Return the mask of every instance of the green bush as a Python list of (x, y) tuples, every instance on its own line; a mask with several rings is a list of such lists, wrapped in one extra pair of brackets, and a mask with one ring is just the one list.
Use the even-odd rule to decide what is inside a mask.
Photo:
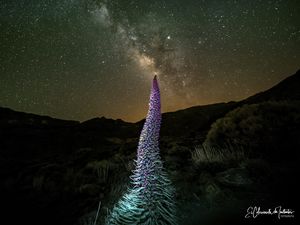
[(300, 122), (300, 104), (297, 100), (292, 102), (267, 102), (256, 104), (242, 106), (228, 113), (225, 117), (218, 120), (213, 124), (207, 135), (204, 145), (209, 146), (216, 146), (220, 148), (223, 148), (227, 146), (237, 146), (241, 147), (251, 154), (258, 155), (266, 155), (267, 152), (269, 156), (276, 155), (281, 150), (289, 149), (288, 150), (290, 154), (299, 146)]
[(232, 163), (241, 161), (242, 160), (246, 159), (246, 157), (243, 149), (235, 147), (235, 148), (228, 146), (226, 148), (222, 148), (206, 145), (202, 145), (204, 146), (199, 146), (195, 147), (194, 151), (191, 152), (193, 164), (197, 166), (205, 164), (206, 163), (225, 163), (232, 162)]

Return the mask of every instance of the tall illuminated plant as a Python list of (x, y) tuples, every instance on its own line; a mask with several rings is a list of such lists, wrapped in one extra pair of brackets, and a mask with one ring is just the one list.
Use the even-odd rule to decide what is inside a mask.
[(148, 114), (140, 136), (137, 154), (136, 166), (131, 177), (131, 186), (125, 194), (115, 206), (109, 215), (106, 220), (106, 224), (113, 225), (118, 225), (125, 224), (136, 225), (141, 224), (154, 225), (158, 224), (163, 225), (177, 225), (175, 202), (174, 196), (175, 191), (163, 167), (159, 151), (159, 134), (161, 122), (161, 116), (160, 93), (156, 76), (154, 76), (150, 98)]

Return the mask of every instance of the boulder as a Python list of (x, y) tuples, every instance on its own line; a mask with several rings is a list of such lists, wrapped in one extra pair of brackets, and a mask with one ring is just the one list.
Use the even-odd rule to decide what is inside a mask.
[(252, 184), (253, 182), (249, 175), (248, 171), (246, 169), (240, 168), (232, 168), (222, 172), (218, 173), (216, 178), (218, 182), (224, 185), (229, 186), (240, 187), (244, 187)]

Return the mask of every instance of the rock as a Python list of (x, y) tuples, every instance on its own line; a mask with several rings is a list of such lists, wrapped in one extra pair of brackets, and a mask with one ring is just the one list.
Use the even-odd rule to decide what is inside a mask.
[(205, 188), (205, 192), (207, 196), (207, 197), (211, 198), (217, 196), (221, 191), (221, 190), (217, 184), (213, 182), (210, 182), (206, 184)]
[(105, 139), (113, 144), (122, 144), (124, 142), (123, 139), (115, 137), (110, 137)]
[(246, 169), (236, 168), (232, 168), (217, 174), (217, 178), (216, 176), (217, 181), (224, 185), (237, 187), (241, 187), (251, 185), (253, 182), (249, 175), (248, 171)]

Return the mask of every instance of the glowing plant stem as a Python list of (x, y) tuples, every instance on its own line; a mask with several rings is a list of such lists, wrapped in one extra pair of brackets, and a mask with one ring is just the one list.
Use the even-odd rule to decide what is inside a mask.
[(137, 154), (136, 166), (131, 177), (131, 186), (115, 206), (109, 216), (107, 217), (106, 224), (113, 225), (119, 225), (123, 224), (138, 225), (144, 224), (151, 225), (176, 225), (177, 223), (176, 210), (174, 197), (175, 191), (163, 167), (159, 152), (159, 136), (161, 121), (161, 112), (160, 93), (156, 75), (153, 80), (149, 104), (149, 110), (140, 136)]

